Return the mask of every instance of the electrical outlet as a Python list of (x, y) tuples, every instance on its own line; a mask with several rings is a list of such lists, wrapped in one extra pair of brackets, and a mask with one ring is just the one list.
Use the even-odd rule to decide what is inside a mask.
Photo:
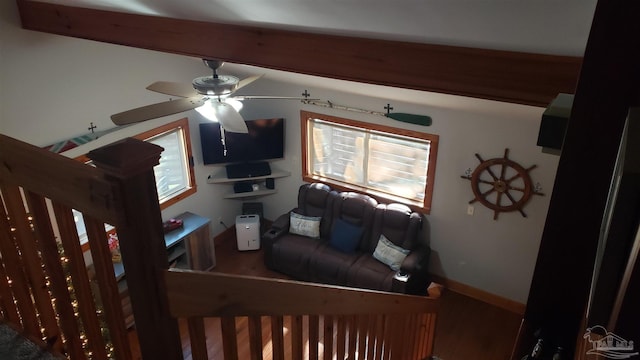
[(474, 206), (470, 204), (469, 204), (467, 208), (467, 214), (471, 216), (474, 214)]

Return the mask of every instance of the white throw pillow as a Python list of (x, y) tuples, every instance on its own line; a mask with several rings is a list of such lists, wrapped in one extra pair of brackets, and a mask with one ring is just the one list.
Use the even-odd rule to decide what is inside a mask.
[(289, 231), (290, 233), (309, 237), (319, 239), (320, 237), (320, 225), (321, 217), (314, 217), (306, 216), (292, 212), (290, 214), (290, 226)]
[(392, 270), (397, 271), (399, 270), (402, 263), (410, 251), (398, 246), (394, 244), (390, 241), (383, 235), (381, 235), (378, 242), (375, 250), (372, 257), (389, 266)]

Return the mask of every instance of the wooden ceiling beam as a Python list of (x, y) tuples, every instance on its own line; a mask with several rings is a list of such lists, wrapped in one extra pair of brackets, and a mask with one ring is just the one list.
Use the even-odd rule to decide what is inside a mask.
[(582, 59), (577, 57), (558, 56), (372, 39), (300, 32), (168, 18), (73, 7), (27, 0), (17, 0), (23, 28), (31, 30), (202, 58), (213, 58), (235, 63), (359, 82), (540, 106), (546, 106), (559, 92), (574, 93)]

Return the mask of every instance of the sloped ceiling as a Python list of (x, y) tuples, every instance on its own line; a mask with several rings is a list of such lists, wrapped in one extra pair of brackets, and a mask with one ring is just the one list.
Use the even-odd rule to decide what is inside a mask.
[(596, 0), (547, 1), (525, 2), (509, 0), (468, 1), (464, 0), (391, 1), (369, 0), (339, 1), (254, 0), (236, 1), (168, 0), (104, 1), (90, 0), (34, 1), (18, 0), (23, 26), (29, 29), (199, 57), (217, 58), (235, 63), (354, 81), (542, 106), (546, 105), (559, 92), (573, 92), (576, 82)]

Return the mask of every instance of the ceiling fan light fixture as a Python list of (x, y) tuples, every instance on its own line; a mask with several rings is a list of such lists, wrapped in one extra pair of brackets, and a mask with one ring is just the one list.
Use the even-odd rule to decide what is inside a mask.
[(243, 107), (243, 103), (239, 100), (232, 98), (227, 98), (223, 100), (225, 101), (224, 102), (230, 105), (237, 111), (241, 111)]
[(208, 120), (214, 122), (219, 122), (216, 109), (213, 105), (211, 99), (210, 99), (206, 101), (203, 105), (196, 108), (195, 109), (197, 112)]
[(242, 107), (242, 103), (238, 100), (228, 99), (224, 101), (213, 99), (208, 99), (204, 105), (196, 108), (196, 111), (209, 120), (213, 122), (218, 122), (227, 132), (244, 133), (248, 133), (248, 129), (244, 120), (237, 110), (236, 106)]

